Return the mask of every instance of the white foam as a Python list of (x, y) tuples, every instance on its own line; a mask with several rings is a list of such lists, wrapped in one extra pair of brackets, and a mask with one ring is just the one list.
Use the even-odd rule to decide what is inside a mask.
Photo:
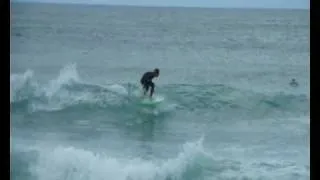
[[(29, 70), (22, 74), (17, 74), (11, 75), (10, 80), (10, 101), (12, 102), (18, 100), (36, 97), (40, 97), (44, 101), (31, 101), (29, 105), (29, 112), (44, 111), (53, 111), (60, 110), (68, 106), (72, 106), (81, 102), (92, 103), (101, 103), (101, 101), (106, 101), (113, 97), (105, 96), (101, 97), (100, 94), (95, 94), (86, 90), (74, 92), (64, 88), (64, 85), (72, 85), (72, 83), (81, 83), (81, 80), (79, 76), (77, 71), (77, 67), (75, 63), (71, 63), (62, 68), (59, 73), (58, 77), (50, 81), (46, 84), (39, 85), (35, 80), (33, 75), (33, 71)], [(124, 87), (114, 85), (110, 88), (123, 94), (127, 93)]]
[(32, 70), (27, 70), (27, 71), (21, 74), (12, 74), (10, 77), (10, 102), (12, 102), (22, 100), (26, 98), (31, 94), (39, 94), (38, 88), (38, 84), (34, 79), (34, 74)]
[(59, 76), (55, 79), (51, 80), (47, 86), (45, 88), (45, 93), (47, 97), (51, 97), (52, 96), (60, 89), (62, 85), (65, 85), (74, 82), (79, 82), (80, 80), (77, 70), (77, 67), (75, 63), (72, 63), (67, 65), (60, 70)]
[(60, 110), (66, 107), (77, 104), (84, 101), (88, 103), (96, 103), (97, 100), (95, 99), (91, 93), (87, 92), (76, 93), (74, 92), (70, 92), (66, 90), (59, 90), (55, 94), (51, 96), (48, 102), (40, 103), (42, 102), (34, 102), (30, 104), (30, 112), (43, 111), (55, 111)]
[(109, 91), (117, 93), (121, 95), (128, 95), (128, 92), (126, 88), (122, 86), (117, 84), (112, 84), (114, 85), (111, 85), (107, 87), (106, 87)]
[(22, 87), (25, 83), (26, 81), (32, 79), (33, 75), (33, 71), (29, 70), (28, 70), (22, 74), (14, 74), (10, 76), (10, 87), (14, 88), (17, 87), (15, 88)]
[(164, 180), (169, 178), (172, 179), (180, 179), (190, 165), (194, 164), (197, 157), (205, 155), (202, 145), (202, 140), (195, 143), (186, 143), (183, 147), (182, 152), (179, 153), (177, 157), (171, 159), (165, 160), (150, 161), (137, 158), (129, 159), (124, 157), (122, 158), (111, 157), (103, 153), (95, 153), (91, 151), (72, 147), (62, 147), (62, 146), (51, 149), (40, 149), (40, 156), (35, 166), (31, 168), (31, 172), (39, 179), (54, 180), (60, 179), (73, 180), (80, 180), (84, 179), (89, 180), (103, 180), (107, 179), (118, 180), (146, 180), (155, 179)]

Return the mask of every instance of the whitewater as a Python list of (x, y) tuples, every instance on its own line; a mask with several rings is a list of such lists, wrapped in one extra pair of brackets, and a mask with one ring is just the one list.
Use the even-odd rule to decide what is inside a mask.
[[(10, 175), (13, 180), (193, 180), (268, 179), (301, 180), (310, 179), (310, 136), (309, 23), (309, 10), (280, 10), (143, 7), (21, 3), (11, 3), (10, 72), (10, 114), (11, 118), (10, 151)], [(165, 101), (155, 106), (145, 106), (140, 103), (141, 87), (139, 81), (143, 73), (160, 68), (160, 76), (154, 80), (156, 85), (155, 94), (164, 97)], [(295, 87), (289, 85), (293, 77), (300, 84)]]

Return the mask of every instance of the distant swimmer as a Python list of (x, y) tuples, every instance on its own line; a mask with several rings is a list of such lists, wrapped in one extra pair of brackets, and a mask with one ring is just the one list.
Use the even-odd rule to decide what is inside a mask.
[(297, 81), (293, 78), (290, 83), (290, 86), (295, 87), (299, 86), (298, 85)]
[(148, 72), (144, 73), (140, 81), (143, 87), (144, 93), (145, 96), (149, 89), (150, 86), (151, 88), (150, 93), (150, 97), (152, 97), (154, 90), (154, 86), (155, 86), (153, 82), (152, 83), (152, 79), (159, 76), (159, 69), (157, 68), (152, 72)]

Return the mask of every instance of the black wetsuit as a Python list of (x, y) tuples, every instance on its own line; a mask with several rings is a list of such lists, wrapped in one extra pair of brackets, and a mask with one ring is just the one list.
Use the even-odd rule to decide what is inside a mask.
[(146, 72), (142, 77), (140, 81), (143, 86), (144, 90), (145, 88), (145, 94), (149, 89), (149, 87), (151, 87), (151, 91), (150, 93), (151, 97), (154, 91), (154, 82), (153, 84), (152, 80), (156, 75), (156, 73), (154, 72)]

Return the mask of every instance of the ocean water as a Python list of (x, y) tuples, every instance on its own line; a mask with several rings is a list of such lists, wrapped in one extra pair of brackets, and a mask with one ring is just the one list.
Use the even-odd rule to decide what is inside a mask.
[[(303, 180), (310, 179), (309, 137), (310, 133), (309, 52), (309, 10), (271, 10), (133, 7), (11, 3), (10, 91), (11, 119), (10, 154), (11, 164), (10, 174), (12, 180), (234, 180), (257, 180)], [(157, 67), (161, 75), (154, 81), (156, 85), (155, 96), (162, 96), (166, 100), (155, 106), (145, 106), (140, 103), (141, 88), (139, 82), (142, 74)], [(293, 77), (300, 84), (294, 88), (288, 84)]]

